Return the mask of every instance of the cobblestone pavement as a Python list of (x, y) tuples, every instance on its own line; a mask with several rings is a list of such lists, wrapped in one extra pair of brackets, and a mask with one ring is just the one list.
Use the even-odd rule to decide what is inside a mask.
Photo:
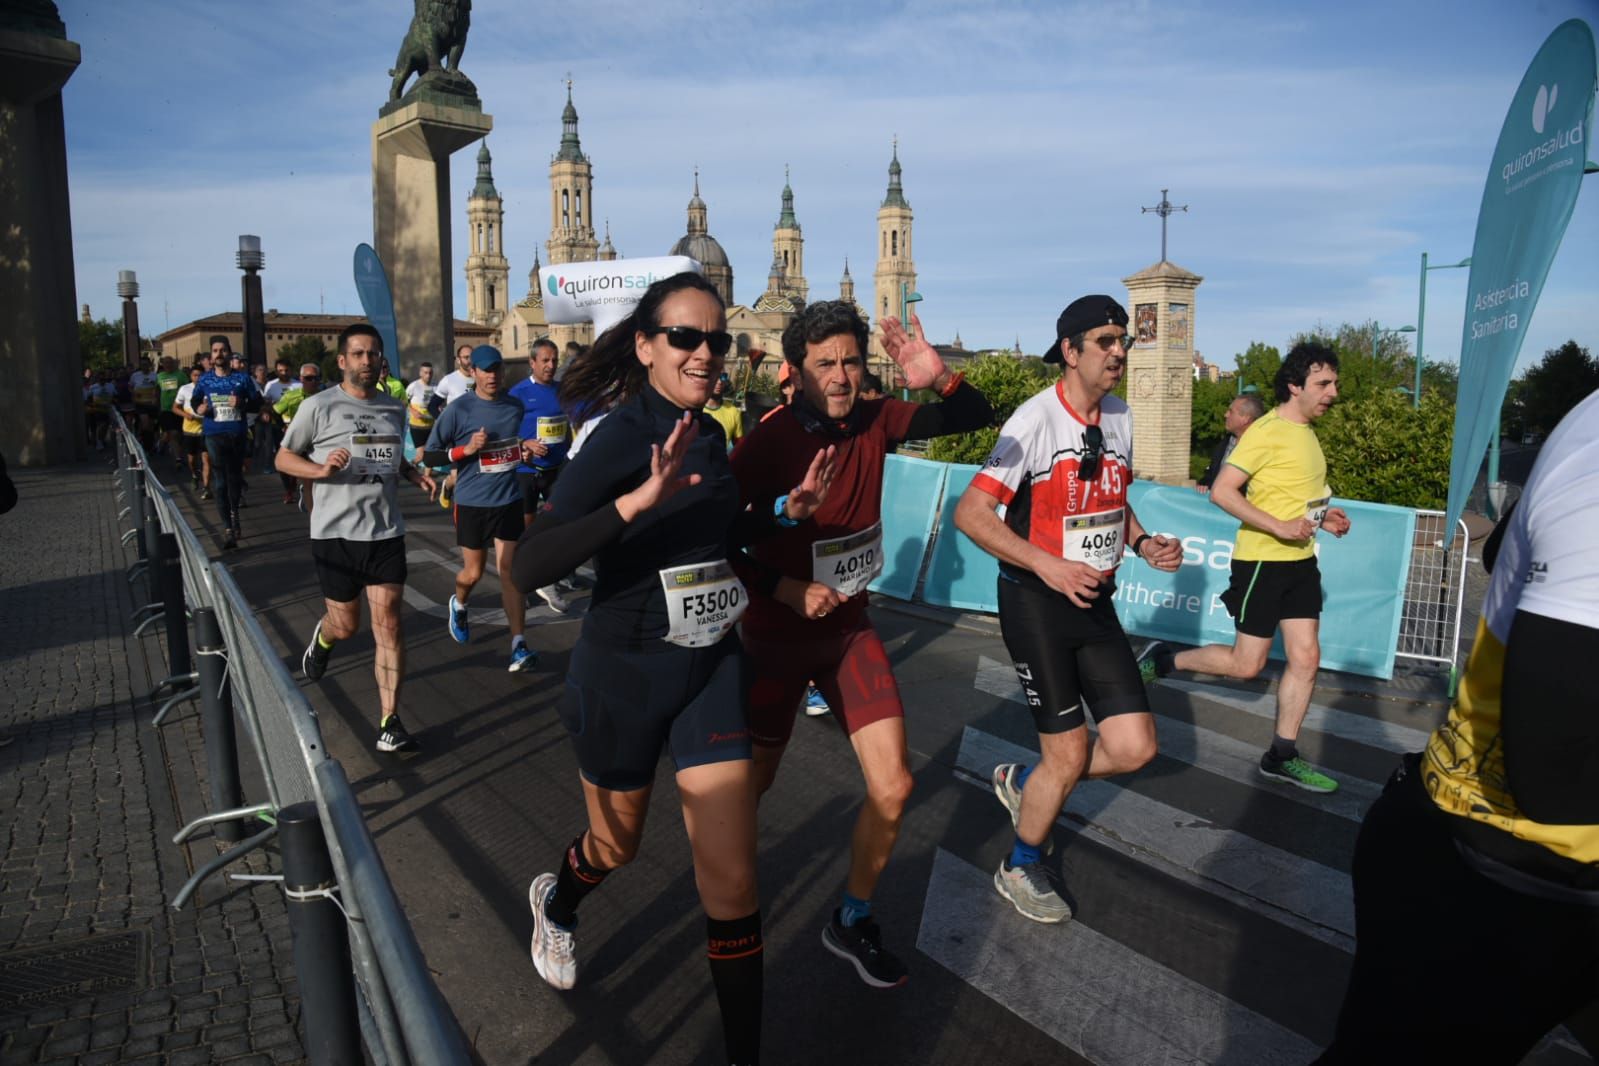
[[(170, 841), (181, 824), (204, 813), (207, 790), (198, 715), (192, 703), (175, 709), (163, 730), (150, 727), (153, 708), (142, 696), (167, 672), (161, 638), (130, 636), (136, 591), (123, 577), (134, 550), (121, 545), (110, 463), (103, 455), (78, 465), (12, 472), (21, 498), (0, 523), (0, 768), (0, 1063), (270, 1064), (303, 1062), (286, 908), (276, 886), (212, 879), (181, 912), (167, 904), (194, 867), (214, 856), (216, 845), (205, 832), (181, 849)], [(233, 869), (269, 872), (268, 856), (257, 856)], [(52, 968), (40, 956), (62, 954)]]

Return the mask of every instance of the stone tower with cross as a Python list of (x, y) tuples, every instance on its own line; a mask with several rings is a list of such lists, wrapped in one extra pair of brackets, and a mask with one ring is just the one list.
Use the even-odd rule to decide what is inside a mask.
[(875, 327), (886, 317), (902, 315), (901, 300), (904, 294), (916, 288), (916, 270), (912, 253), (913, 213), (902, 188), (902, 168), (897, 156), (897, 136), (894, 141), (887, 191), (877, 215), (878, 243), (872, 311), (874, 330), (871, 345), (874, 354), (883, 356), (880, 333)]
[[(566, 82), (567, 98), (562, 117), (562, 135), (559, 148), (550, 164), (551, 228), (546, 247), (549, 265), (553, 267), (563, 263), (595, 261), (600, 249), (595, 233), (592, 198), (592, 161), (582, 152), (578, 131), (578, 115), (572, 100), (572, 84), (570, 78)], [(592, 325), (552, 325), (549, 336), (560, 346), (572, 341), (587, 345), (593, 338)]]
[(504, 253), (503, 218), (503, 202), (493, 183), (490, 154), (485, 138), (477, 157), (478, 168), (477, 181), (467, 201), (469, 254), (466, 261), (468, 317), (470, 321), (497, 327), (504, 320), (509, 301), (509, 262)]
[(1164, 189), (1159, 206), (1145, 209), (1162, 217), (1162, 257), (1156, 264), (1122, 279), (1128, 291), (1129, 329), (1137, 342), (1129, 355), (1127, 373), (1127, 399), (1133, 415), (1134, 475), (1172, 485), (1191, 482), (1190, 464), (1196, 291), (1203, 279), (1166, 259), (1166, 225), (1170, 214), (1187, 209), (1171, 206)]

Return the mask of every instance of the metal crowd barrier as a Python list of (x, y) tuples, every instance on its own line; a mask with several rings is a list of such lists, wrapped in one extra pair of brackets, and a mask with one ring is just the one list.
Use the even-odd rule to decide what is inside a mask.
[[(151, 703), (168, 688), (177, 690), (152, 721), (157, 726), (176, 702), (199, 697), (214, 810), (182, 827), (173, 842), (180, 844), (208, 825), (233, 846), (200, 866), (171, 902), (181, 908), (205, 879), (252, 851), (277, 842), (284, 862), (282, 875), (232, 875), (239, 880), (280, 880), (290, 905), (296, 968), (301, 981), (307, 1049), (314, 1063), (360, 1059), (356, 1032), (376, 1066), (428, 1066), (471, 1061), (458, 1025), (435, 985), (341, 765), (326, 753), (316, 713), (277, 654), (227, 567), (210, 559), (127, 425), (115, 412), (119, 492), (135, 527), (123, 542), (136, 541), (140, 557), (131, 569), (130, 580), (146, 577), (152, 601), (135, 612), (148, 615), (138, 631), (165, 618), (168, 642), (186, 647), (192, 622), (197, 668), (169, 678), (150, 694)], [(234, 723), (241, 724), (256, 758), (267, 795), (262, 802), (246, 806), (240, 798)], [(182, 573), (168, 578), (166, 594), (181, 603), (157, 602), (152, 576), (175, 565)], [(349, 945), (325, 932), (343, 925)], [(176, 560), (166, 558), (163, 542), (175, 550)]]
[(1416, 512), (1416, 530), (1402, 604), (1399, 640), (1395, 658), (1441, 663), (1449, 668), (1449, 693), (1453, 696), (1458, 678), (1458, 653), (1465, 592), (1469, 537), (1465, 523), (1458, 519), (1455, 537), (1445, 538), (1445, 513), (1421, 509)]

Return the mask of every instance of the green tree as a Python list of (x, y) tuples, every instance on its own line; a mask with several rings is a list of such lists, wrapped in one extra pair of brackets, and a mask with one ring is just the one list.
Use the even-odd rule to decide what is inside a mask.
[(1321, 326), (1292, 338), (1290, 346), (1305, 342), (1316, 342), (1332, 347), (1339, 359), (1339, 392), (1341, 401), (1358, 402), (1377, 392), (1395, 393), (1401, 386), (1409, 388), (1413, 381), (1414, 365), (1406, 334), (1378, 333), (1373, 357), (1373, 331), (1378, 327), (1375, 322), (1358, 324), (1344, 323), (1331, 333)]
[(1022, 359), (1011, 355), (995, 354), (983, 356), (969, 363), (964, 369), (966, 381), (983, 393), (993, 408), (995, 417), (994, 426), (971, 432), (938, 438), (931, 442), (928, 453), (930, 459), (955, 463), (981, 463), (998, 440), (998, 429), (1020, 404), (1054, 381), (1057, 375), (1054, 367), (1036, 359)]
[(1202, 378), (1194, 382), (1192, 400), (1191, 435), (1191, 452), (1207, 452), (1226, 435), (1224, 420), (1226, 412), (1236, 395), (1236, 383), (1232, 381), (1212, 381)]
[(1455, 405), (1438, 392), (1423, 392), (1420, 410), (1412, 410), (1410, 397), (1392, 389), (1379, 389), (1355, 400), (1341, 398), (1314, 426), (1327, 461), (1329, 482), (1334, 493), (1343, 497), (1409, 507), (1437, 509), (1443, 506), (1447, 495)]
[(1264, 401), (1270, 406), (1274, 401), (1274, 385), (1276, 374), (1282, 363), (1282, 356), (1276, 347), (1253, 341), (1246, 351), (1235, 358), (1239, 380), (1233, 382), (1235, 393), (1248, 386), (1254, 386)]
[(1569, 340), (1557, 348), (1548, 350), (1541, 361), (1527, 369), (1515, 391), (1516, 412), (1524, 430), (1531, 430), (1546, 434), (1552, 431), (1563, 417), (1578, 403), (1599, 387), (1599, 362), (1594, 359), (1587, 348), (1578, 345), (1575, 340)]
[(297, 374), (299, 367), (303, 364), (309, 362), (322, 365), (325, 358), (331, 354), (318, 336), (302, 336), (279, 347), (276, 358), (288, 360), (292, 374)]
[(90, 321), (79, 320), (78, 326), (83, 365), (87, 369), (113, 371), (121, 369), (124, 365), (122, 346), (122, 326), (120, 321), (111, 321), (103, 318)]

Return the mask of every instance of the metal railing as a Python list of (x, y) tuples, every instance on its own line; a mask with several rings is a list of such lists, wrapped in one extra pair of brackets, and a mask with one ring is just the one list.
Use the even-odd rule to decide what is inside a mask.
[(1464, 602), (1469, 538), (1464, 521), (1457, 521), (1456, 536), (1446, 539), (1443, 511), (1417, 511), (1414, 539), (1404, 593), (1396, 658), (1442, 663), (1449, 667), (1451, 695), (1458, 676), (1458, 653)]
[[(458, 1025), (434, 983), (341, 765), (326, 752), (316, 713), (277, 654), (227, 566), (212, 561), (120, 416), (113, 413), (118, 445), (118, 481), (136, 528), (123, 541), (138, 543), (140, 557), (129, 580), (170, 565), (145, 531), (156, 526), (174, 543), (182, 579), (169, 578), (169, 594), (182, 596), (182, 610), (151, 614), (138, 631), (166, 617), (169, 643), (187, 644), (187, 634), (171, 631), (193, 623), (199, 668), (163, 682), (150, 696), (151, 702), (168, 686), (180, 686), (152, 721), (157, 726), (176, 702), (197, 696), (202, 702), (204, 728), (232, 737), (232, 722), (239, 721), (258, 763), (266, 796), (253, 806), (234, 799), (183, 827), (173, 841), (181, 844), (206, 826), (218, 826), (218, 837), (239, 842), (200, 866), (171, 902), (181, 908), (206, 878), (279, 837), (279, 814), (299, 805), (313, 805), (335, 882), (310, 891), (285, 881), (284, 890), (292, 904), (337, 906), (349, 939), (348, 963), (357, 993), (357, 1022), (370, 1059), (379, 1066), (467, 1063), (471, 1060)], [(237, 752), (227, 750), (214, 759), (213, 736), (206, 737), (215, 804), (219, 777), (238, 792)], [(316, 1002), (305, 1005), (307, 1028), (315, 1025)], [(151, 602), (135, 612), (142, 615), (168, 605)], [(254, 835), (221, 832), (244, 823)], [(260, 880), (259, 875), (234, 875), (243, 880)]]

